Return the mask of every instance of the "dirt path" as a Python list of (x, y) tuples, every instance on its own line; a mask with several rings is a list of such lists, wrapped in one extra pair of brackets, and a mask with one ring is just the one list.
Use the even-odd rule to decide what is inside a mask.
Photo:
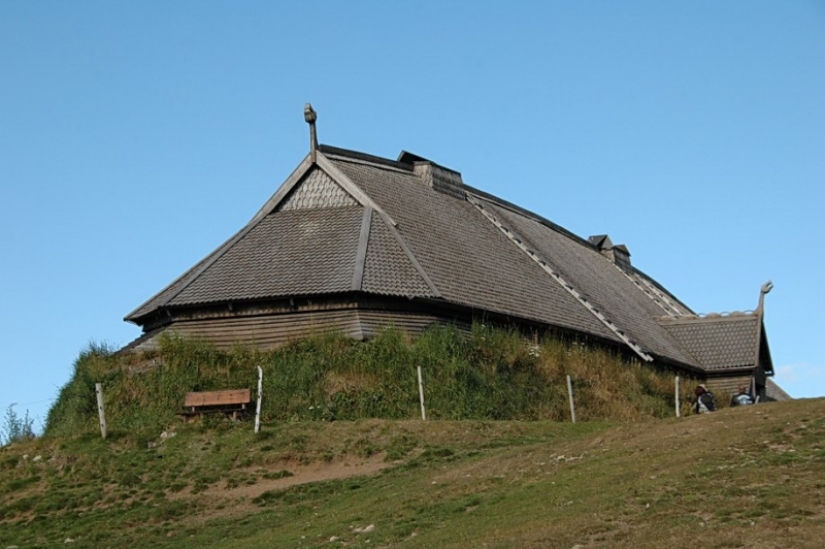
[[(268, 491), (282, 489), (301, 484), (360, 476), (367, 476), (376, 474), (393, 464), (385, 461), (385, 454), (381, 453), (365, 458), (361, 458), (353, 456), (345, 457), (326, 462), (316, 462), (308, 464), (303, 464), (296, 462), (285, 462), (270, 464), (265, 470), (274, 473), (287, 470), (292, 475), (283, 478), (273, 479), (260, 478), (254, 485), (247, 485), (230, 488), (211, 487), (203, 492), (208, 495), (214, 495), (229, 498), (247, 498), (252, 499)], [(260, 472), (262, 468), (256, 468), (255, 472)]]
[[(194, 498), (209, 500), (217, 502), (230, 500), (239, 505), (251, 504), (253, 499), (268, 491), (284, 489), (295, 485), (361, 476), (374, 475), (394, 464), (386, 461), (384, 452), (365, 458), (354, 456), (346, 456), (327, 462), (315, 462), (307, 464), (292, 461), (276, 462), (263, 467), (256, 467), (248, 472), (253, 472), (259, 477), (255, 484), (227, 487), (222, 483), (208, 488), (196, 494), (192, 493), (191, 487), (167, 496), (171, 499), (180, 500)], [(263, 478), (268, 473), (283, 473), (289, 474), (281, 478)]]

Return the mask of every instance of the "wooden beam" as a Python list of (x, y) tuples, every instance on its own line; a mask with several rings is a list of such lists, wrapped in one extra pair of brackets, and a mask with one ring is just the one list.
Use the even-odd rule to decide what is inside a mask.
[(362, 287), (363, 278), (365, 266), (365, 262), (369, 238), (372, 216), (372, 208), (366, 207), (363, 215), (358, 246), (356, 256), (353, 278), (351, 289), (354, 291), (360, 291)]

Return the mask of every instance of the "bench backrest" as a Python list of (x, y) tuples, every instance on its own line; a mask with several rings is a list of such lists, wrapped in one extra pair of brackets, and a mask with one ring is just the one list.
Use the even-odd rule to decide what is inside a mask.
[(186, 394), (184, 406), (189, 407), (225, 405), (242, 404), (247, 404), (251, 402), (251, 393), (250, 389), (235, 389), (233, 390), (227, 390), (203, 392), (190, 392)]

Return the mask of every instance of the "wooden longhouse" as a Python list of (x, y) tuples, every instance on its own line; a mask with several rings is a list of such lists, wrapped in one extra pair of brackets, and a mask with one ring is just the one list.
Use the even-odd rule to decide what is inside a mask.
[(712, 389), (734, 392), (738, 386), (753, 384), (762, 400), (790, 398), (769, 379), (774, 372), (764, 326), (764, 285), (756, 312), (699, 316), (656, 281), (632, 265), (627, 248), (602, 235), (583, 239), (531, 212), (465, 184), (460, 173), (405, 151), (395, 161), (315, 143), (315, 112), (308, 106), (305, 114), (312, 131), (310, 152), (247, 225), (205, 258), (125, 318), (143, 328), (143, 334), (125, 349), (138, 351), (156, 348), (160, 334), (167, 331), (212, 341), (220, 348), (239, 343), (271, 347), (314, 332), (337, 330), (357, 339), (366, 339), (388, 324), (416, 334), (435, 322), (468, 327), (474, 319), (518, 325), (523, 328), (572, 335), (597, 344), (622, 348), (644, 360), (705, 378)]

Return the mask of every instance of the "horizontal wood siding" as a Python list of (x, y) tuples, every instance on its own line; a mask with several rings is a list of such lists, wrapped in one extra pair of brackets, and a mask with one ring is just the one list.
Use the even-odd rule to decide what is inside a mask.
[[(226, 349), (236, 344), (253, 345), (263, 348), (272, 348), (309, 335), (335, 331), (358, 340), (374, 337), (381, 329), (392, 326), (414, 335), (420, 334), (434, 323), (457, 326), (461, 330), (469, 332), (472, 326), (468, 321), (456, 322), (452, 318), (422, 312), (351, 308), (331, 311), (318, 311), (271, 315), (245, 316), (179, 321), (165, 329), (183, 337), (210, 340), (218, 349)], [(166, 330), (162, 330), (130, 346), (131, 351), (157, 350), (161, 333)]]
[[(210, 340), (218, 349), (226, 349), (236, 344), (252, 345), (264, 348), (275, 347), (309, 335), (331, 332), (339, 332), (356, 339), (364, 339), (356, 309), (337, 311), (323, 311), (308, 313), (227, 318), (182, 322), (171, 325), (167, 330), (183, 337)], [(136, 346), (135, 351), (157, 350), (160, 334), (158, 334)]]
[(716, 393), (718, 397), (722, 397), (726, 393), (730, 395), (737, 394), (740, 387), (745, 386), (749, 391), (751, 382), (751, 375), (745, 374), (726, 377), (715, 377), (707, 380), (707, 386), (712, 392)]
[[(359, 316), (365, 339), (372, 337), (382, 329), (389, 326), (393, 326), (410, 334), (417, 335), (421, 333), (433, 324), (437, 323), (442, 325), (455, 324), (450, 320), (446, 318), (424, 313), (417, 313), (374, 310), (359, 310)], [(458, 328), (470, 331), (470, 323), (461, 323)]]

